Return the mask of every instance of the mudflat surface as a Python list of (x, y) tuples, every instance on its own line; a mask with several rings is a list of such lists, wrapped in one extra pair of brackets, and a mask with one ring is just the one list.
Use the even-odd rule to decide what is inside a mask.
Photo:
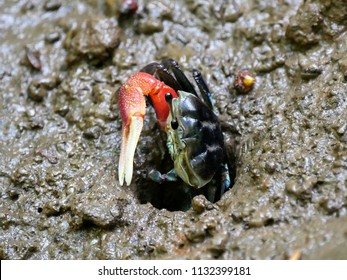
[[(123, 15), (120, 1), (4, 0), (0, 5), (0, 259), (287, 259), (293, 257), (308, 259), (347, 259), (347, 20), (347, 2), (341, 1), (237, 1), (138, 1), (139, 7), (135, 15)], [(202, 72), (213, 94), (235, 178), (234, 186), (216, 203), (211, 203), (179, 182), (161, 186), (147, 179), (146, 173), (149, 168), (170, 168), (164, 137), (155, 125), (154, 110), (149, 109), (135, 158), (133, 183), (129, 187), (119, 186), (117, 170), (121, 138), (121, 124), (116, 91), (128, 76), (153, 61), (159, 61), (168, 57), (176, 59), (187, 73), (194, 67)], [(257, 79), (254, 89), (246, 94), (236, 93), (233, 84), (236, 72), (242, 69), (249, 69)]]

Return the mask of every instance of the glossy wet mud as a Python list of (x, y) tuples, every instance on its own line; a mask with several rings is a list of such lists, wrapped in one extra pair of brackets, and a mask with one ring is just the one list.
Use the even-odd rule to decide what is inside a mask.
[[(257, 4), (253, 1), (156, 1), (139, 1), (137, 16), (125, 15), (117, 1), (57, 1), (2, 1), (0, 20), (0, 156), (0, 259), (151, 259), (155, 258), (286, 259), (300, 251), (302, 258), (346, 258), (347, 220), (347, 42), (345, 1), (264, 1)], [(120, 187), (116, 178), (121, 138), (121, 125), (116, 90), (130, 75), (149, 63), (170, 57), (176, 59), (186, 71), (195, 68), (201, 70), (213, 92), (223, 131), (228, 152), (235, 157), (236, 175), (234, 187), (216, 204), (209, 203), (202, 195), (192, 198), (185, 185), (172, 183), (164, 189), (146, 178), (148, 168), (171, 169), (163, 137), (155, 126), (154, 111), (149, 109), (135, 159), (133, 184), (128, 187)], [(234, 87), (235, 74), (242, 69), (249, 69), (256, 77), (256, 84), (248, 94), (238, 94)], [(185, 208), (190, 208), (185, 211), (167, 211)]]

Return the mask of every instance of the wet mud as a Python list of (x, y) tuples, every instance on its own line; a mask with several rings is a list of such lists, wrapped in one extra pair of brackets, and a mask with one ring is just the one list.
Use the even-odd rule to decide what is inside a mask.
[[(138, 1), (138, 10), (124, 6), (123, 0), (0, 1), (0, 259), (290, 259), (347, 259), (347, 69), (347, 1), (298, 1), (242, 1), (236, 0)], [(199, 191), (195, 191), (180, 182), (159, 185), (146, 178), (150, 167), (168, 171), (172, 166), (165, 144), (165, 137), (156, 126), (154, 111), (149, 108), (135, 157), (133, 183), (128, 187), (119, 185), (117, 172), (121, 138), (121, 122), (117, 102), (117, 90), (129, 76), (151, 62), (167, 58), (176, 59), (187, 74), (194, 67), (202, 72), (212, 92), (222, 128), (234, 180), (232, 189), (226, 192), (218, 202), (212, 203)], [(254, 88), (247, 93), (240, 93), (233, 87), (236, 73), (244, 68), (257, 78)]]

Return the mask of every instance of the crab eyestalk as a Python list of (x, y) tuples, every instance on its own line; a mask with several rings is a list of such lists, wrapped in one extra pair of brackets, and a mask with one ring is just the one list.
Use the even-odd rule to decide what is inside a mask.
[(126, 184), (130, 185), (133, 173), (133, 163), (136, 147), (143, 127), (143, 123), (146, 107), (145, 96), (149, 96), (155, 110), (158, 122), (161, 128), (165, 130), (166, 122), (170, 110), (165, 98), (166, 93), (170, 93), (174, 99), (177, 97), (176, 92), (170, 87), (166, 85), (149, 74), (143, 72), (139, 72), (131, 76), (119, 89), (119, 104), (122, 120), (122, 140), (118, 171), (119, 182), (122, 186), (125, 180)]

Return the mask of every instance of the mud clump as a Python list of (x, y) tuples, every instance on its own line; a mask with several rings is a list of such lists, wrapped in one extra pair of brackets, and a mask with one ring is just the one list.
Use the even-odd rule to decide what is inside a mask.
[[(275, 1), (268, 3), (214, 1), (214, 5), (206, 1), (140, 1), (135, 14), (123, 16), (106, 12), (110, 1), (55, 1), (20, 1), (10, 4), (2, 3), (0, 7), (7, 19), (1, 23), (2, 44), (0, 50), (0, 197), (0, 259), (285, 259), (290, 258), (313, 259), (346, 259), (347, 175), (347, 130), (346, 61), (347, 43), (345, 1)], [(134, 163), (134, 177), (131, 186), (119, 186), (117, 170), (121, 139), (121, 122), (117, 104), (117, 89), (130, 75), (149, 63), (169, 57), (176, 59), (186, 73), (195, 68), (202, 72), (211, 90), (224, 135), (226, 149), (236, 169), (234, 186), (216, 203), (211, 203), (199, 192), (193, 192), (186, 184), (173, 182), (164, 186), (148, 180), (145, 173), (152, 168), (170, 170), (172, 166), (165, 144), (165, 137), (155, 125), (155, 114), (149, 105)], [(237, 71), (247, 69), (257, 78), (253, 90), (240, 95), (234, 87)]]
[(291, 18), (288, 26), (286, 35), (296, 43), (303, 46), (317, 44), (321, 37), (320, 37), (323, 20), (323, 17), (321, 13), (320, 6), (318, 3), (306, 2), (305, 1), (299, 9), (297, 14)]
[(73, 62), (79, 59), (84, 58), (91, 60), (95, 60), (99, 61), (107, 58), (110, 54), (120, 43), (121, 29), (115, 20), (111, 19), (101, 18), (97, 19), (93, 18), (83, 22), (80, 28), (71, 30), (67, 35), (65, 45), (69, 52), (67, 59), (68, 62)]

